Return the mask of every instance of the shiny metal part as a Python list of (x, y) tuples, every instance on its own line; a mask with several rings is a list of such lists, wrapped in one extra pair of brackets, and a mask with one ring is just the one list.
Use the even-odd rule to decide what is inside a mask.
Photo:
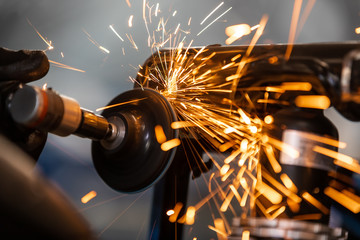
[(100, 141), (101, 144), (105, 149), (110, 150), (114, 149), (120, 146), (120, 145), (125, 137), (126, 132), (126, 128), (125, 124), (123, 120), (117, 116), (113, 116), (108, 119), (108, 121), (110, 126), (109, 128), (110, 132), (106, 138)]
[(264, 218), (248, 218), (244, 219), (238, 218), (234, 218), (232, 224), (232, 234), (227, 238), (230, 240), (241, 240), (244, 231), (250, 231), (250, 239), (275, 239), (282, 240), (280, 239), (305, 240), (315, 239), (320, 240), (346, 240), (348, 234), (344, 229), (338, 228), (331, 228), (323, 224), (296, 220), (290, 219), (274, 219), (272, 220)]

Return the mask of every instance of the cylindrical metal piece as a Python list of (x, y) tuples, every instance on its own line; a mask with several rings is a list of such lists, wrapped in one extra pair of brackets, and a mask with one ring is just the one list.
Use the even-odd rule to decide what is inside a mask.
[(90, 111), (85, 109), (81, 109), (82, 119), (80, 126), (74, 133), (76, 135), (89, 138), (96, 140), (105, 139), (109, 133), (111, 135), (111, 131), (109, 123), (104, 117), (97, 115)]
[(49, 89), (42, 89), (38, 87), (25, 85), (16, 91), (11, 100), (10, 108), (10, 112), (14, 121), (22, 125), (32, 128), (40, 129), (61, 136), (66, 136), (73, 134), (83, 137), (89, 138), (95, 140), (112, 139), (118, 134), (112, 129), (116, 129), (105, 118), (90, 111), (85, 109), (82, 109), (76, 100), (59, 94)]

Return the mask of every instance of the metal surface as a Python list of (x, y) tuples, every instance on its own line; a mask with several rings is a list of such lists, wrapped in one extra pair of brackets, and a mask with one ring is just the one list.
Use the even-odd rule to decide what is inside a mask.
[(273, 219), (273, 220), (262, 218), (248, 218), (246, 219), (234, 218), (232, 222), (232, 234), (227, 238), (230, 240), (238, 240), (242, 239), (242, 235), (244, 231), (250, 231), (250, 239), (275, 239), (282, 240), (280, 239), (304, 240), (312, 240), (316, 239), (321, 240), (343, 240), (347, 239), (347, 232), (340, 228), (331, 228), (325, 225), (317, 223), (288, 219)]
[(156, 182), (163, 176), (170, 165), (176, 151), (176, 147), (167, 151), (163, 151), (156, 139), (155, 134), (155, 126), (160, 125), (163, 129), (167, 139), (170, 140), (178, 137), (178, 130), (173, 130), (170, 125), (174, 121), (176, 121), (176, 116), (171, 106), (165, 98), (156, 91), (149, 89), (134, 89), (118, 96), (111, 101), (108, 105), (115, 105), (121, 103), (126, 103), (121, 105), (112, 107), (104, 110), (102, 114), (106, 119), (113, 119), (117, 118), (121, 119), (126, 127), (125, 134), (119, 146), (110, 150), (100, 142), (93, 141), (92, 146), (92, 154), (95, 167), (98, 173), (107, 184), (114, 189), (123, 192), (137, 192), (146, 189)]

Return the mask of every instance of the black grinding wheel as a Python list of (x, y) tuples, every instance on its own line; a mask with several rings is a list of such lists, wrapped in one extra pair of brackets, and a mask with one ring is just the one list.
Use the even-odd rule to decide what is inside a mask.
[(177, 149), (173, 148), (168, 151), (161, 150), (161, 145), (157, 142), (155, 134), (155, 126), (160, 125), (163, 129), (166, 136), (167, 140), (178, 138), (178, 130), (171, 129), (171, 123), (176, 120), (176, 115), (168, 101), (156, 91), (149, 89), (135, 89), (124, 93), (113, 99), (108, 105), (112, 105), (122, 103), (126, 103), (107, 109), (101, 114), (111, 122), (119, 121), (124, 123), (124, 136), (122, 141), (118, 146), (110, 148), (104, 146), (101, 142), (93, 141), (92, 146), (92, 153), (94, 165), (98, 173), (107, 184), (114, 189), (121, 192), (137, 192), (146, 189), (159, 180), (169, 167)]

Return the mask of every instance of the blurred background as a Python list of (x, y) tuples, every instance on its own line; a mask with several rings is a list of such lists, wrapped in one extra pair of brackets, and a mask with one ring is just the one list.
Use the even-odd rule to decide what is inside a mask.
[[(52, 66), (46, 77), (33, 84), (41, 86), (46, 83), (60, 93), (77, 99), (82, 107), (92, 110), (105, 105), (115, 96), (132, 88), (133, 84), (128, 77), (136, 77), (137, 70), (151, 54), (151, 50), (147, 45), (147, 33), (142, 16), (142, 0), (64, 0), (60, 1), (50, 0), (0, 0), (0, 46), (12, 49), (44, 49), (48, 47), (35, 31), (34, 27), (48, 40), (52, 41), (54, 49), (47, 51), (49, 59), (85, 71), (81, 72)], [(128, 195), (116, 192), (104, 184), (92, 166), (90, 140), (73, 137), (61, 138), (51, 135), (37, 165), (44, 174), (61, 188), (90, 223), (94, 231), (102, 239), (148, 239), (151, 230), (149, 224), (152, 192), (151, 188), (143, 193)], [(158, 17), (152, 16), (150, 31), (154, 31), (160, 18), (169, 19), (166, 28), (173, 31), (180, 22), (180, 30), (191, 32), (187, 35), (185, 47), (193, 39), (193, 46), (202, 46), (212, 44), (226, 44), (225, 27), (236, 24), (246, 23), (252, 26), (257, 25), (264, 14), (268, 14), (269, 20), (264, 33), (258, 43), (287, 43), (294, 1), (286, 0), (227, 0), (203, 25), (199, 24), (214, 8), (220, 4), (222, 0), (163, 0), (153, 1), (149, 0), (147, 5), (154, 8), (159, 3)], [(356, 34), (355, 29), (360, 26), (360, 0), (317, 0), (303, 28), (296, 41), (298, 43), (360, 41), (360, 34)], [(360, 151), (358, 146), (360, 125), (344, 120), (334, 109), (328, 109), (327, 114), (336, 124), (340, 133), (340, 140), (347, 142), (349, 146), (343, 152), (355, 158), (360, 159)], [(186, 228), (185, 239), (205, 239), (216, 238), (216, 234), (206, 227), (213, 224), (208, 209), (204, 206), (197, 215), (195, 225)], [(206, 187), (200, 178), (191, 182), (188, 204), (194, 204), (206, 195)], [(197, 35), (203, 28), (231, 6), (231, 10), (198, 36)], [(90, 191), (96, 191), (97, 196), (84, 205), (80, 199)], [(86, 32), (100, 45), (107, 49), (109, 53), (102, 51), (90, 41)], [(251, 39), (250, 35), (232, 44), (247, 44)], [(124, 40), (120, 40), (108, 26), (112, 25)], [(133, 47), (126, 35), (131, 36), (139, 49)], [(128, 19), (133, 14), (132, 27), (128, 26)], [(190, 16), (192, 22), (188, 25)]]

